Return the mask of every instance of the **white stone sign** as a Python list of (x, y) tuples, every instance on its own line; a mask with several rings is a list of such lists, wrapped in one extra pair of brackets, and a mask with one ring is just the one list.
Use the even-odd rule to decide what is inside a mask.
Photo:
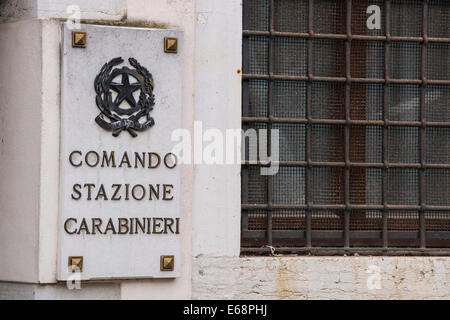
[[(81, 25), (81, 31), (86, 33), (86, 48), (73, 47), (72, 31), (67, 26), (63, 27), (61, 98), (60, 199), (58, 280), (71, 279), (79, 266), (82, 280), (100, 279), (157, 278), (178, 276), (180, 267), (180, 200), (180, 167), (171, 151), (176, 142), (171, 142), (171, 132), (181, 126), (182, 100), (182, 31), (91, 25)], [(164, 53), (164, 37), (178, 38), (178, 53)], [(174, 256), (174, 271), (161, 271), (161, 256)], [(171, 270), (170, 262), (166, 267)]]

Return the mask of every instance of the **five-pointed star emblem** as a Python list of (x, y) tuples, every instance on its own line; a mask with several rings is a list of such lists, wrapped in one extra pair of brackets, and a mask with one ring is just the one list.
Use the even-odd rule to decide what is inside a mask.
[(128, 102), (131, 107), (135, 107), (136, 106), (136, 102), (133, 95), (133, 92), (141, 88), (141, 84), (138, 82), (130, 84), (129, 79), (129, 74), (127, 73), (123, 73), (122, 76), (121, 84), (117, 83), (112, 83), (110, 84), (110, 88), (117, 92), (118, 94), (115, 100), (115, 105), (119, 106), (125, 99)]

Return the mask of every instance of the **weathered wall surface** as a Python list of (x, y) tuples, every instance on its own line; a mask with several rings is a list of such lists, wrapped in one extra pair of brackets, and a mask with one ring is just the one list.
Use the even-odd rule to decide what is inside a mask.
[(200, 299), (448, 299), (450, 295), (450, 258), (424, 257), (267, 257), (243, 257), (239, 258), (223, 257), (200, 256), (195, 259), (193, 271), (193, 299)]
[[(227, 129), (241, 129), (241, 77), (240, 70), (242, 61), (241, 50), (242, 29), (241, 24), (241, 0), (196, 0), (196, 21), (195, 100), (195, 121), (201, 121), (203, 129), (218, 128), (225, 138)], [(192, 218), (195, 232), (193, 232), (193, 256), (200, 254), (210, 254), (231, 256), (240, 254), (240, 163), (226, 165), (197, 164), (195, 171)], [(211, 143), (204, 141), (204, 147)]]
[(39, 202), (40, 158), (41, 114), (42, 56), (41, 33), (41, 25), (39, 21), (35, 20), (0, 25), (0, 60), (2, 68), (0, 75), (0, 140), (1, 145), (0, 160), (0, 254), (0, 279), (9, 281), (34, 282), (38, 280), (39, 233)]
[(100, 20), (120, 20), (126, 17), (126, 1), (122, 0), (35, 0), (2, 0), (0, 3), (0, 23), (36, 18), (78, 18), (91, 20), (95, 19)]
[(28, 282), (54, 282), (56, 269), (56, 253), (57, 249), (56, 236), (58, 207), (59, 149), (59, 22), (33, 19), (0, 25), (0, 60), (3, 70), (0, 76), (0, 134), (1, 140), (0, 165), (0, 254), (0, 280)]
[(37, 285), (17, 283), (0, 283), (0, 300), (10, 299), (25, 300), (44, 300), (48, 299), (69, 300), (93, 300), (116, 300), (121, 298), (120, 291), (120, 283), (98, 283), (84, 284), (82, 290), (68, 290), (65, 284), (51, 285)]
[(0, 3), (0, 23), (21, 20), (25, 19), (29, 19), (37, 16), (37, 0), (2, 0)]

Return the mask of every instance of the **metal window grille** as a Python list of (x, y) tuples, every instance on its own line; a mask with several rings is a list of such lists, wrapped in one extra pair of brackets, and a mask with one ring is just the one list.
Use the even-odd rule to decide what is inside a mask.
[[(246, 159), (242, 167), (242, 227), (241, 244), (243, 253), (268, 252), (269, 245), (281, 252), (324, 254), (362, 253), (366, 254), (449, 254), (450, 243), (450, 2), (441, 0), (243, 0), (243, 129), (280, 129), (279, 172), (273, 176), (260, 175), (261, 163), (253, 164)], [(381, 29), (369, 30), (366, 25), (368, 5), (378, 5), (381, 9)], [(268, 151), (271, 143), (269, 134)]]

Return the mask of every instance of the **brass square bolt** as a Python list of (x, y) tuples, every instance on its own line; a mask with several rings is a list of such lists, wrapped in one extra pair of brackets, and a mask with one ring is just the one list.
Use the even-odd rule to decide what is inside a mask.
[(161, 256), (160, 265), (160, 270), (163, 271), (173, 271), (174, 269), (174, 256), (172, 255), (170, 256)]
[(72, 47), (81, 48), (85, 48), (86, 46), (86, 42), (87, 36), (86, 32), (74, 31), (72, 31)]
[(178, 45), (178, 39), (176, 38), (169, 37), (165, 37), (164, 40), (164, 52), (167, 53), (177, 53)]
[(81, 256), (69, 256), (68, 261), (69, 272), (82, 272), (83, 268), (83, 257)]

